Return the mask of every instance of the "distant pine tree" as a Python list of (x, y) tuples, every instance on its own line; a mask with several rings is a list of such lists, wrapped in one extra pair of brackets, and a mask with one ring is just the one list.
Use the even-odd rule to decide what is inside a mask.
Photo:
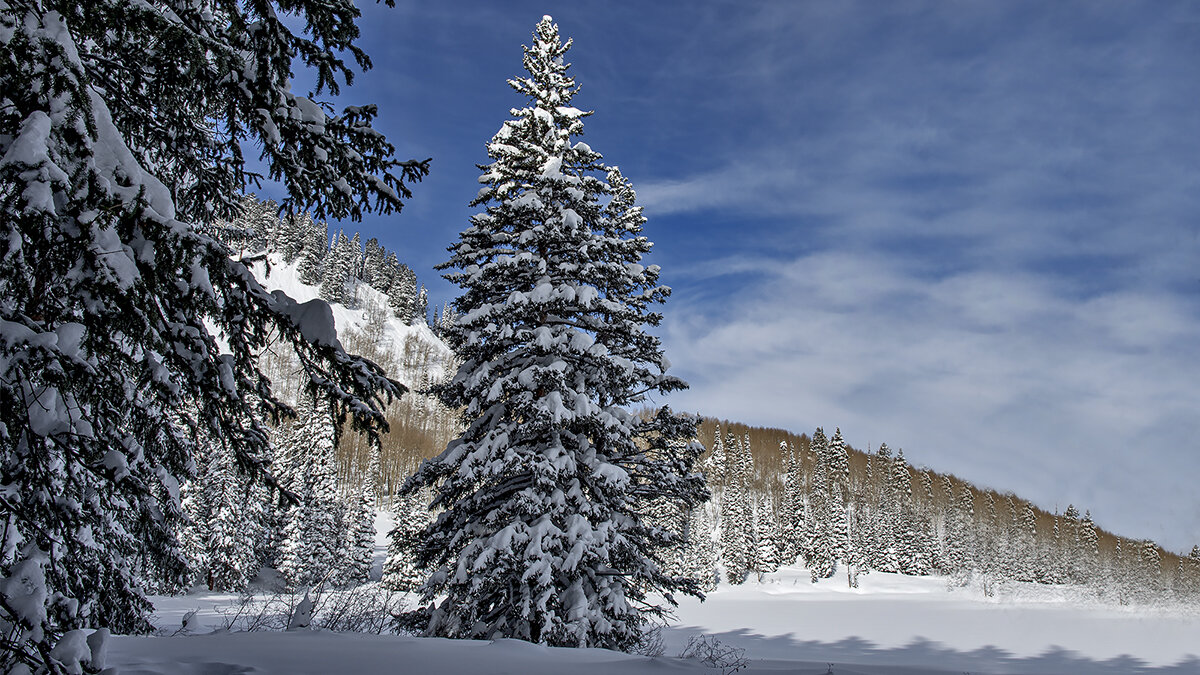
[(413, 312), (412, 323), (415, 325), (418, 321), (422, 323), (428, 324), (428, 291), (422, 283), (416, 297), (413, 306)]
[(749, 486), (751, 465), (749, 459), (749, 448), (730, 430), (724, 445), (728, 454), (725, 487), (721, 499), (721, 557), (727, 581), (731, 584), (743, 584), (750, 569), (749, 563), (751, 556), (749, 541), (753, 534), (752, 528)]
[(339, 230), (335, 240), (336, 242), (325, 261), (322, 279), (319, 292), (321, 297), (331, 303), (340, 303), (348, 306), (353, 304), (353, 294), (348, 287), (354, 277), (354, 271), (360, 252), (356, 244), (349, 239), (344, 232)]
[(822, 428), (818, 427), (814, 432), (810, 445), (815, 461), (809, 493), (808, 510), (808, 539), (805, 549), (805, 557), (813, 582), (832, 576), (835, 572), (838, 558), (837, 525), (834, 521), (833, 514), (843, 512), (832, 496), (833, 489), (829, 475), (830, 461), (828, 440)]
[(398, 591), (409, 592), (418, 590), (428, 575), (426, 570), (419, 567), (415, 558), (415, 549), (422, 534), (432, 519), (426, 505), (432, 500), (432, 494), (426, 490), (398, 496), (394, 499), (392, 509), (396, 524), (389, 533), (389, 546), (384, 564), (381, 582), (387, 588)]
[(790, 442), (780, 441), (780, 452), (787, 457), (787, 471), (784, 481), (783, 503), (781, 509), (781, 565), (791, 565), (795, 563), (803, 548), (804, 519), (803, 515), (804, 505), (803, 477), (801, 473), (801, 463), (796, 450)]
[[(408, 324), (412, 324), (416, 315), (417, 291), (417, 279), (415, 273), (405, 265), (394, 263), (392, 279), (388, 292), (389, 298), (389, 305), (392, 309), (395, 316)], [(389, 254), (388, 260), (395, 260)]]
[(756, 549), (755, 556), (755, 570), (761, 575), (777, 571), (782, 563), (780, 554), (782, 535), (773, 506), (768, 495), (764, 492), (760, 492), (757, 497), (756, 502), (754, 525)]
[(350, 494), (351, 499), (346, 506), (346, 521), (343, 528), (342, 565), (337, 581), (341, 585), (354, 585), (366, 582), (369, 578), (374, 558), (375, 538), (375, 510), (380, 466), (379, 447), (375, 446), (371, 448), (368, 467), (359, 490)]
[(291, 264), (295, 262), (303, 247), (303, 238), (304, 234), (300, 226), (302, 219), (295, 214), (285, 214), (279, 218), (274, 240), (268, 243), (268, 249), (278, 253), (285, 264)]
[(1140, 544), (1138, 554), (1144, 585), (1150, 589), (1159, 589), (1162, 584), (1161, 553), (1159, 548), (1152, 540), (1145, 540)]
[(362, 279), (364, 283), (386, 294), (387, 289), (381, 286), (384, 279), (384, 267), (386, 251), (380, 247), (378, 240), (374, 237), (367, 239), (363, 256), (363, 264)]
[(306, 284), (319, 286), (322, 282), (322, 268), (329, 251), (329, 234), (326, 224), (316, 222), (306, 214), (301, 219), (299, 226), (302, 239), (302, 243), (298, 256), (297, 268), (300, 280)]
[(281, 536), (279, 570), (290, 587), (310, 586), (327, 579), (337, 570), (343, 550), (341, 545), (344, 503), (338, 495), (335, 456), (335, 431), (327, 416), (320, 414), (317, 404), (309, 394), (301, 393), (296, 404), (297, 418), (291, 428), (286, 447), (282, 449), (280, 461), (291, 482), (285, 486), (297, 497), (298, 503), (288, 509), (284, 516)]
[(717, 424), (710, 455), (703, 461), (703, 469), (706, 475), (707, 482), (714, 493), (723, 489), (727, 465), (727, 455), (722, 438), (720, 425)]
[(718, 551), (713, 538), (712, 520), (707, 505), (699, 505), (691, 510), (688, 516), (685, 534), (684, 575), (697, 580), (701, 590), (707, 592), (715, 589), (718, 583), (717, 566)]

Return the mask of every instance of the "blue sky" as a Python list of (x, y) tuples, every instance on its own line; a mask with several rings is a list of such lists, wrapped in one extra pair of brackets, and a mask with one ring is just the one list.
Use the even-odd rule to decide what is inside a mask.
[(485, 144), (520, 100), (504, 81), (521, 73), (521, 51), (539, 17), (549, 12), (575, 44), (569, 59), (582, 89), (574, 104), (593, 111), (584, 138), (637, 187), (664, 280), (675, 289), (661, 334), (675, 369), (693, 388), (668, 400), (676, 408), (798, 431), (839, 426), (852, 445), (903, 447), (910, 461), (1032, 498), (1045, 508), (1089, 508), (1100, 525), (1128, 536), (1153, 538), (1178, 551), (1200, 542), (1200, 114), (1200, 5), (1189, 2), (504, 2), (401, 2), (394, 10), (364, 2), (363, 40), (376, 65), (344, 92), (345, 103), (378, 102), (382, 127), (404, 157), (433, 157), (432, 173), (399, 217), (372, 218), (357, 227), (391, 247), (415, 269), (439, 305), (455, 293), (432, 269), (469, 218)]

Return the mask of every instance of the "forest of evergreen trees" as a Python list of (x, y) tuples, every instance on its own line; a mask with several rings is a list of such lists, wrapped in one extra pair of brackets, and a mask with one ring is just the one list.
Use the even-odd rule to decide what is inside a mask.
[[(306, 217), (279, 217), (275, 203), (245, 197), (238, 217), (213, 226), (214, 233), (245, 258), (296, 265), (301, 281), (318, 289), (321, 298), (363, 311), (364, 327), (343, 330), (340, 337), (349, 351), (367, 357), (410, 386), (410, 391), (383, 409), (390, 431), (373, 444), (367, 436), (335, 430), (326, 402), (316, 400), (302, 385), (296, 354), (281, 342), (264, 351), (261, 366), (276, 384), (277, 390), (294, 399), (297, 419), (270, 428), (273, 453), (270, 461), (280, 486), (299, 500), (289, 506), (272, 497), (265, 488), (236, 470), (233, 458), (219, 443), (210, 443), (199, 458), (195, 479), (182, 486), (182, 501), (188, 521), (179, 534), (192, 573), (184, 585), (151, 584), (162, 592), (178, 592), (195, 583), (213, 590), (242, 591), (263, 565), (277, 568), (286, 585), (295, 588), (325, 583), (335, 587), (364, 582), (370, 569), (376, 508), (413, 472), (419, 462), (444, 447), (456, 430), (454, 415), (427, 393), (432, 378), (453, 368), (440, 360), (435, 345), (410, 332), (399, 345), (389, 341), (383, 323), (392, 320), (408, 325), (427, 322), (424, 293), (411, 270), (372, 238), (360, 247), (358, 233), (329, 235), (326, 226)], [(443, 310), (431, 329), (438, 334), (441, 322), (454, 320), (452, 310)], [(411, 498), (400, 506), (416, 508)]]
[(1194, 597), (1200, 590), (1200, 546), (1186, 556), (1175, 555), (1148, 540), (1134, 541), (1100, 530), (1088, 512), (1081, 513), (1072, 504), (1062, 513), (1049, 513), (1014, 495), (982, 489), (958, 478), (907, 464), (902, 450), (893, 452), (885, 443), (869, 454), (849, 447), (837, 429), (830, 438), (820, 427), (810, 436), (707, 419), (699, 427), (711, 450), (703, 464), (713, 497), (711, 504), (690, 514), (676, 514), (677, 527), (704, 532), (720, 532), (703, 556), (681, 550), (672, 560), (695, 574), (714, 580), (718, 563), (728, 583), (739, 583), (787, 564), (806, 564), (814, 581), (842, 570), (849, 585), (855, 585), (857, 575), (875, 570), (913, 575), (943, 574), (956, 583), (979, 582), (987, 593), (1003, 581), (1086, 585), (1105, 598), (1122, 603)]
[[(1004, 581), (1085, 584), (1112, 601), (1124, 603), (1195, 597), (1200, 591), (1200, 549), (1181, 557), (1146, 541), (1129, 540), (1097, 528), (1090, 514), (1071, 507), (1053, 514), (1017, 496), (982, 489), (956, 477), (914, 467), (885, 444), (868, 453), (847, 446), (837, 430), (830, 438), (820, 428), (811, 436), (703, 418), (698, 438), (708, 447), (702, 466), (713, 500), (689, 512), (659, 501), (645, 506), (648, 517), (679, 533), (685, 544), (660, 553), (666, 568), (698, 577), (706, 588), (760, 578), (784, 565), (805, 564), (815, 581), (841, 571), (852, 586), (860, 574), (879, 571), (916, 575), (940, 574), (959, 584), (979, 583), (987, 593)], [(301, 419), (277, 430), (275, 465), (284, 485), (307, 499), (293, 514), (276, 509), (261, 488), (237, 478), (229, 458), (217, 448), (204, 458), (197, 481), (185, 488), (185, 504), (195, 524), (183, 537), (197, 573), (193, 581), (224, 590), (243, 589), (260, 565), (278, 566), (287, 581), (305, 585), (323, 579), (342, 584), (365, 579), (371, 510), (379, 506), (393, 509), (397, 525), (384, 570), (387, 587), (412, 592), (425, 579), (402, 542), (417, 536), (431, 519), (429, 491), (397, 498), (396, 491), (422, 460), (437, 454), (458, 431), (456, 416), (428, 393), (432, 373), (444, 373), (430, 344), (411, 336), (400, 345), (388, 343), (372, 315), (364, 285), (387, 294), (390, 316), (405, 323), (423, 320), (410, 309), (422, 303), (411, 270), (371, 239), (355, 253), (358, 235), (339, 233), (306, 249), (291, 232), (324, 230), (309, 218), (279, 218), (272, 203), (245, 198), (243, 216), (219, 227), (221, 236), (246, 255), (268, 254), (287, 264), (307, 258), (306, 280), (330, 300), (364, 309), (367, 327), (342, 336), (348, 348), (412, 379), (413, 391), (386, 408), (390, 429), (375, 449), (359, 434), (340, 434), (335, 448), (333, 428), (300, 396)], [(284, 349), (270, 353), (266, 370), (299, 393), (299, 382), (287, 382), (296, 367)], [(431, 327), (438, 333), (454, 315), (448, 307)], [(326, 270), (338, 275), (340, 287), (326, 282)]]

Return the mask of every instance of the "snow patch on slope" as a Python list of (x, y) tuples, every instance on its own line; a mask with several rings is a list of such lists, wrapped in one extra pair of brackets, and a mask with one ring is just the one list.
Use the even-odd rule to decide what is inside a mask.
[[(354, 279), (356, 306), (349, 307), (340, 303), (328, 303), (337, 331), (337, 336), (321, 335), (324, 339), (340, 337), (343, 341), (348, 330), (365, 331), (371, 321), (369, 308), (381, 309), (385, 316), (382, 327), (381, 342), (389, 346), (399, 369), (387, 374), (410, 387), (419, 386), (423, 376), (433, 381), (449, 376), (453, 353), (423, 321), (409, 325), (394, 316), (389, 308), (387, 295)], [(260, 262), (253, 265), (252, 270), (263, 287), (270, 291), (282, 291), (306, 308), (309, 302), (320, 299), (318, 286), (302, 283), (296, 264), (285, 264), (277, 255), (271, 254), (267, 264)], [(420, 363), (414, 363), (405, 358), (405, 344), (414, 341), (427, 348), (430, 360)]]

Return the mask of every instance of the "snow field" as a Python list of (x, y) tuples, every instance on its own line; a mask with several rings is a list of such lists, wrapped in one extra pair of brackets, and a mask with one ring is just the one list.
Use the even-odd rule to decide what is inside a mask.
[[(1075, 589), (1024, 584), (1002, 585), (993, 597), (986, 597), (976, 584), (956, 588), (940, 577), (913, 577), (875, 572), (859, 577), (859, 589), (848, 589), (844, 573), (812, 585), (804, 567), (789, 567), (739, 586), (722, 585), (703, 602), (683, 597), (674, 622), (663, 630), (664, 657), (650, 658), (607, 651), (547, 648), (509, 639), (491, 642), (316, 632), (205, 633), (221, 628), (223, 616), (216, 610), (237, 600), (235, 595), (211, 593), (155, 598), (155, 625), (167, 634), (177, 631), (186, 613), (196, 611), (191, 635), (171, 637), (113, 637), (107, 662), (122, 675), (230, 675), (235, 674), (302, 675), (391, 672), (472, 675), (478, 673), (660, 675), (664, 673), (717, 673), (721, 670), (675, 658), (694, 634), (714, 635), (723, 645), (743, 649), (749, 665), (742, 673), (827, 673), (874, 675), (929, 673), (1059, 674), (1200, 673), (1200, 612), (1191, 607), (1118, 607), (1085, 600)], [(378, 511), (374, 579), (386, 549), (392, 514)], [(260, 587), (271, 584), (268, 576), (259, 578)]]

